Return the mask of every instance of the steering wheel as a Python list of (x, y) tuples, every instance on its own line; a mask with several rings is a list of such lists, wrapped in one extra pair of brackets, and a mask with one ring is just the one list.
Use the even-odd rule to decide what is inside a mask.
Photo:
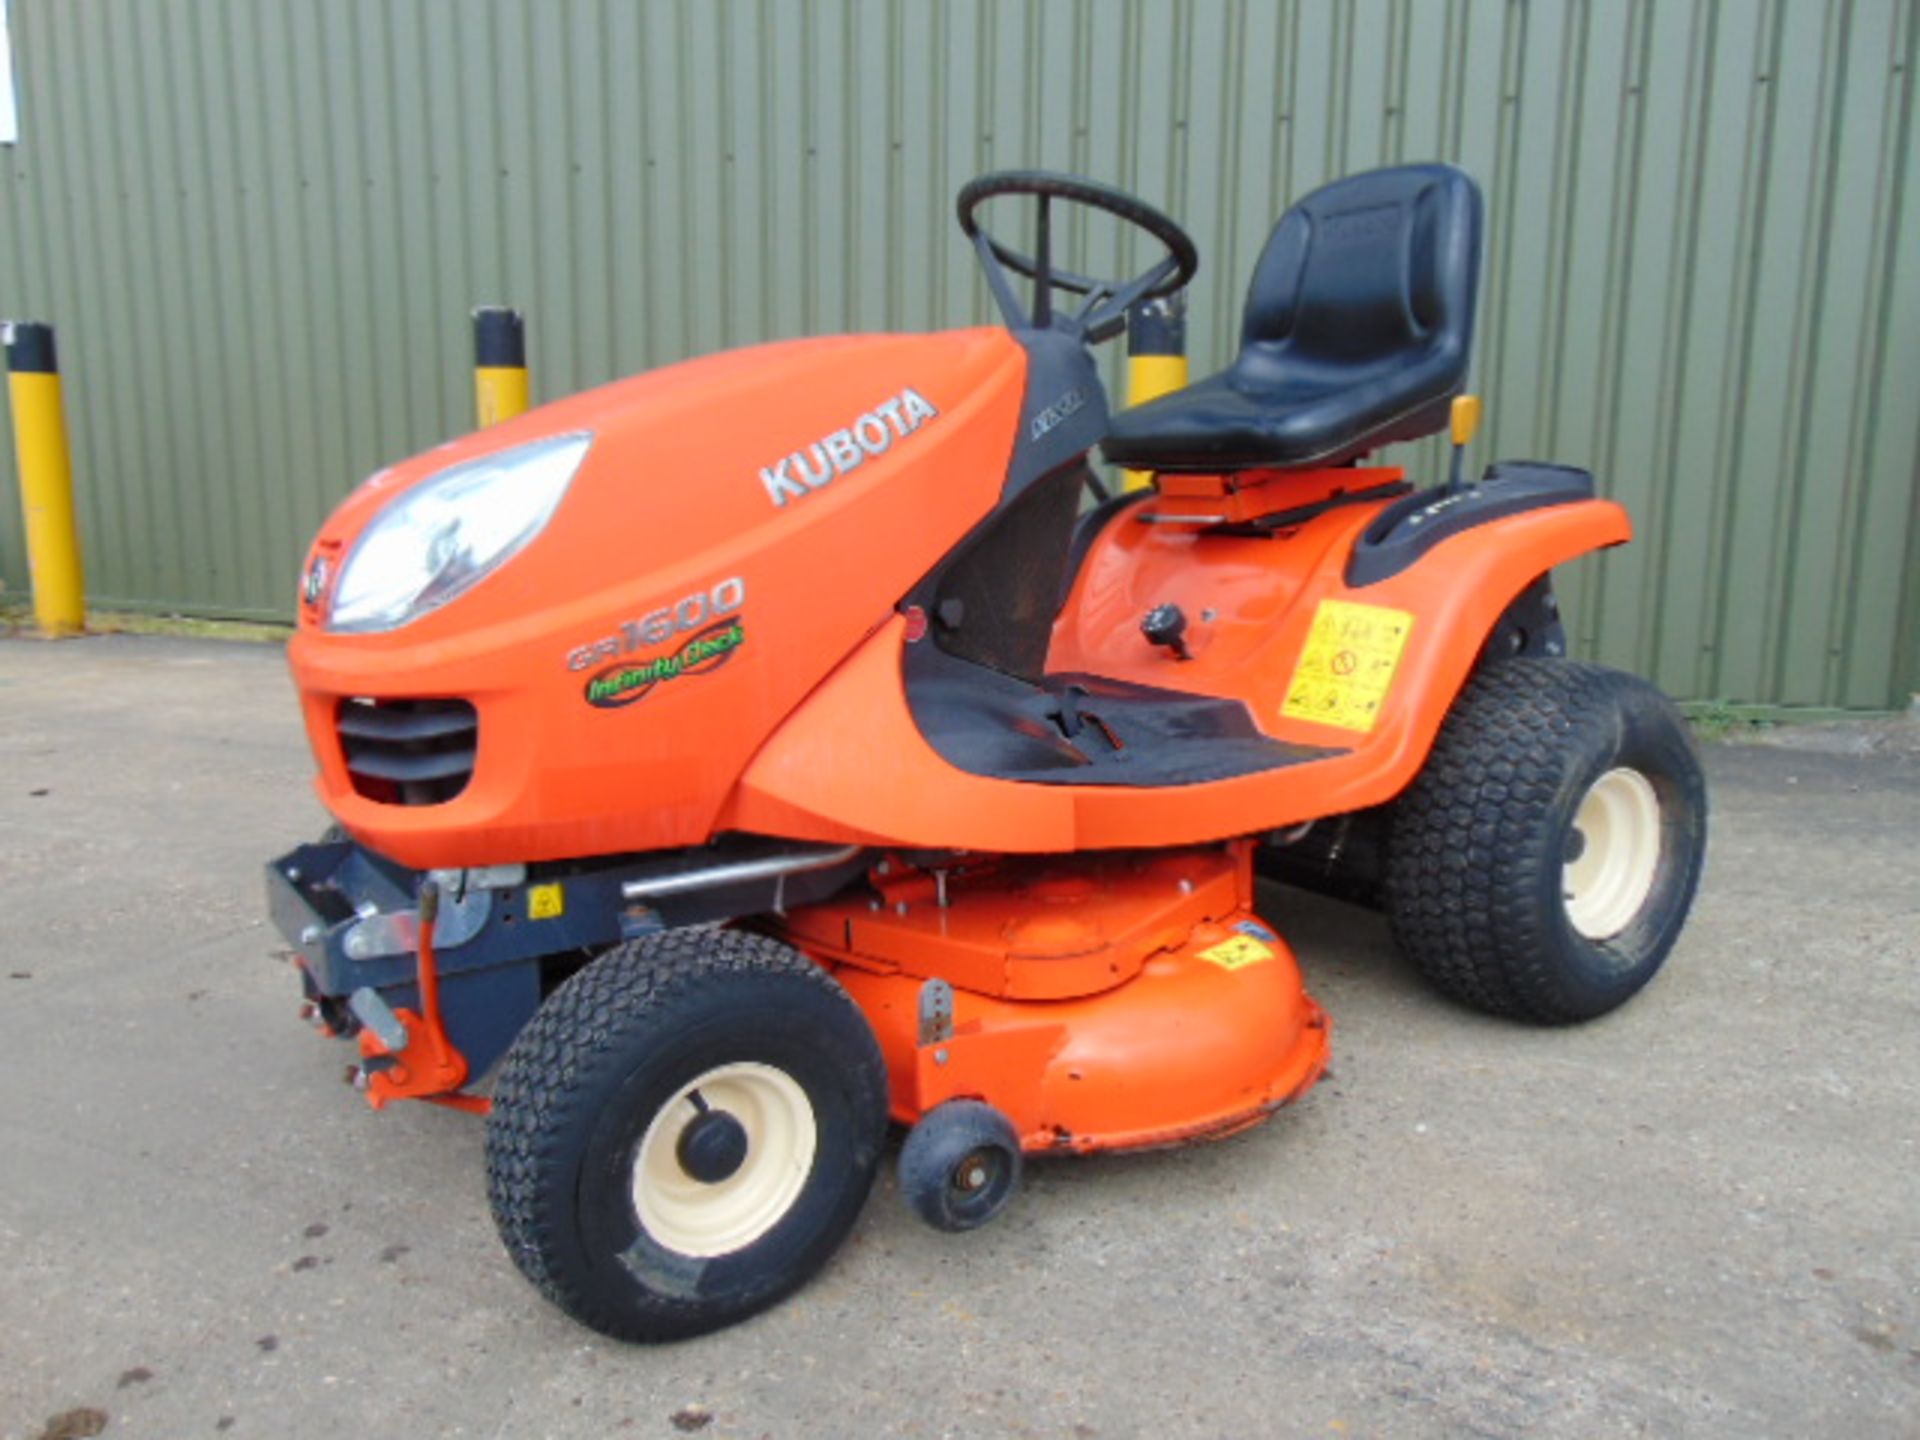
[[(1198, 250), (1190, 236), (1168, 216), (1124, 192), (1086, 179), (1042, 171), (1005, 171), (982, 176), (964, 184), (957, 197), (957, 217), (964, 234), (973, 242), (992, 294), (1009, 325), (1016, 329), (1054, 326), (1052, 290), (1057, 289), (1086, 297), (1068, 319), (1069, 327), (1091, 345), (1118, 334), (1125, 328), (1128, 309), (1138, 302), (1170, 294), (1184, 287), (1198, 271)], [(1051, 256), (1051, 202), (1057, 199), (1101, 210), (1145, 231), (1166, 246), (1168, 253), (1142, 274), (1125, 281), (1092, 277), (1053, 267)], [(1034, 256), (1030, 258), (997, 241), (980, 225), (976, 212), (983, 202), (1002, 195), (1032, 195), (1039, 199)], [(1007, 276), (1008, 270), (1037, 282), (1031, 316), (1021, 305)]]

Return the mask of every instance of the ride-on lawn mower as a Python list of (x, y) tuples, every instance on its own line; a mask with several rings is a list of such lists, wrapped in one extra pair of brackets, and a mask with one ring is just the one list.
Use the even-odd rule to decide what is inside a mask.
[[(1577, 469), (1524, 461), (1460, 473), (1476, 405), (1465, 393), (1481, 234), (1479, 193), (1457, 169), (1413, 164), (1327, 184), (1283, 216), (1253, 275), (1239, 356), (1222, 374), (1111, 417), (1091, 349), (1195, 274), (1195, 245), (1169, 217), (1109, 187), (1039, 172), (993, 174), (964, 186), (957, 207), (1007, 328), (799, 340), (693, 360), (554, 403), (374, 475), (326, 523), (307, 560), (291, 660), (335, 833), (269, 866), (270, 905), (303, 970), (309, 1018), (358, 1047), (351, 1076), (375, 1108), (410, 1097), (486, 1112), (490, 1203), (514, 1262), (569, 1315), (616, 1338), (668, 1340), (738, 1321), (800, 1286), (847, 1235), (875, 1177), (889, 1118), (909, 1127), (898, 1161), (904, 1198), (936, 1228), (976, 1227), (1014, 1195), (1026, 1155), (1152, 1147), (1237, 1134), (1304, 1093), (1327, 1064), (1328, 1028), (1284, 943), (1253, 908), (1256, 865), (1383, 906), (1399, 946), (1443, 992), (1497, 1014), (1553, 1024), (1601, 1015), (1645, 985), (1676, 941), (1702, 865), (1705, 790), (1675, 708), (1642, 680), (1568, 659), (1548, 576), (1561, 561), (1629, 539), (1629, 519)], [(1053, 263), (1050, 219), (1063, 201), (1139, 226), (1167, 252), (1132, 281), (1088, 278)], [(1420, 492), (1369, 453), (1453, 424), (1453, 476)], [(998, 195), (1038, 200), (1031, 254), (994, 240), (978, 215)], [(1083, 508), (1093, 446), (1156, 482)], [(499, 1065), (490, 1099), (465, 1088)]]

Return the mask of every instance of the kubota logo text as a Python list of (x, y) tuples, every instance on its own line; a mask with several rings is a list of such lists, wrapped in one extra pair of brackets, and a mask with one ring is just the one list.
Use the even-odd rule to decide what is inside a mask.
[(784, 506), (789, 500), (800, 499), (859, 466), (868, 458), (878, 458), (898, 439), (905, 439), (940, 412), (920, 394), (909, 386), (844, 427), (760, 470), (760, 478), (774, 506)]

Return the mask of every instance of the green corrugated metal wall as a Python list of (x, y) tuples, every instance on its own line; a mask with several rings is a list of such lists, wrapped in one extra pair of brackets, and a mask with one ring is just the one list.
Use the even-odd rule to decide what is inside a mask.
[[(1588, 463), (1637, 516), (1641, 541), (1570, 575), (1566, 595), (1583, 650), (1651, 673), (1676, 694), (1788, 705), (1887, 708), (1920, 679), (1920, 238), (1920, 149), (1913, 144), (1914, 0), (1373, 0), (1369, 3), (789, 0), (632, 4), (454, 0), (13, 0), (22, 143), (0, 154), (0, 313), (57, 322), (69, 380), (91, 588), (97, 602), (284, 616), (301, 546), (330, 504), (371, 468), (465, 428), (470, 410), (466, 312), (475, 302), (508, 301), (529, 311), (536, 394), (550, 396), (687, 355), (780, 335), (975, 322), (989, 312), (949, 213), (958, 183), (989, 168), (1046, 164), (1118, 182), (1182, 216), (1202, 245), (1192, 344), (1197, 367), (1223, 363), (1252, 259), (1285, 201), (1327, 177), (1388, 161), (1444, 156), (1478, 175), (1491, 203), (1478, 374), (1491, 414), (1479, 451)], [(0, 574), (25, 583), (11, 472), (0, 473)]]

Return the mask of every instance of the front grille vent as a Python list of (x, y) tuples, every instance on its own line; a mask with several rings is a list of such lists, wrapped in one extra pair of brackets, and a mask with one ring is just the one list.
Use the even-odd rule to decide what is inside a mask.
[(477, 715), (471, 703), (457, 699), (378, 700), (358, 697), (341, 702), (337, 722), (346, 766), (358, 794), (381, 803), (411, 805), (442, 804), (461, 793), (471, 778), (477, 746)]

